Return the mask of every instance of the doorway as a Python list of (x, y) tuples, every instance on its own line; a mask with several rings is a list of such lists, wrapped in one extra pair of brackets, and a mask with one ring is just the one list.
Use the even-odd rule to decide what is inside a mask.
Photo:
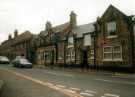
[(87, 55), (88, 51), (87, 50), (83, 50), (83, 54), (81, 55), (83, 55), (82, 59), (83, 57), (82, 64), (83, 69), (84, 68), (88, 68), (88, 53)]

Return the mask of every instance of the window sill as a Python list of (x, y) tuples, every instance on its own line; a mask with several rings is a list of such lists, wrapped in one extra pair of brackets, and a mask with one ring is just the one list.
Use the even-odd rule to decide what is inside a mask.
[(68, 45), (67, 48), (73, 48), (75, 46), (73, 45)]
[(116, 38), (119, 36), (115, 35), (111, 35), (106, 37), (109, 39), (114, 38)]

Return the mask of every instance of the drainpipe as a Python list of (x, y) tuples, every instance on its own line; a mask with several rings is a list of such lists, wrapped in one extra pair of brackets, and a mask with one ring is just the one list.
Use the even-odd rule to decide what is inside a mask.
[(134, 40), (135, 42), (134, 35), (134, 24), (132, 20), (132, 18), (130, 18), (130, 32), (131, 30), (130, 36), (131, 46), (132, 52), (131, 50), (132, 54), (132, 62), (133, 72), (135, 72), (135, 54), (134, 47), (135, 49)]
[(96, 61), (96, 38), (95, 40), (96, 34), (95, 36), (96, 32), (94, 30), (94, 36), (93, 34), (94, 40), (94, 64), (97, 70)]

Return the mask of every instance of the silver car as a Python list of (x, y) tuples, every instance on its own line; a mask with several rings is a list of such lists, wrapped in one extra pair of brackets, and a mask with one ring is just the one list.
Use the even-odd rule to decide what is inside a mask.
[(10, 60), (5, 56), (0, 56), (0, 64), (9, 64), (10, 62)]
[(32, 68), (33, 66), (34, 65), (27, 60), (27, 59), (20, 57), (16, 57), (12, 62), (12, 63), (14, 67), (18, 67), (23, 68), (21, 67)]

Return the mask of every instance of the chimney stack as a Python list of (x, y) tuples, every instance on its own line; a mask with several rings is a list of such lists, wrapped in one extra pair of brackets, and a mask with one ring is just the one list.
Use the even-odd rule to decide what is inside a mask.
[(70, 24), (72, 28), (76, 27), (77, 25), (76, 14), (72, 11), (71, 10), (70, 19)]
[(50, 31), (52, 27), (52, 26), (51, 22), (47, 21), (46, 24), (46, 31)]
[(8, 39), (9, 40), (13, 39), (12, 38), (11, 34), (9, 34)]
[(14, 33), (14, 38), (18, 36), (18, 30), (15, 30)]

